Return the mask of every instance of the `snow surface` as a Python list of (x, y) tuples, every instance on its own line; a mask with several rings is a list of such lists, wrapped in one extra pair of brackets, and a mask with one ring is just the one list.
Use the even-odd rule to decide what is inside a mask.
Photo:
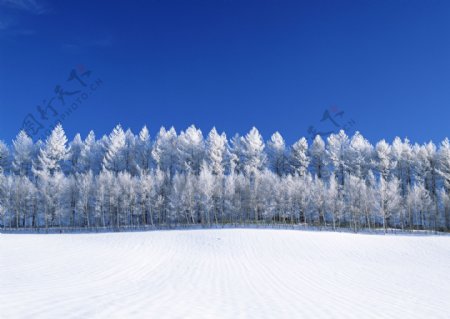
[(450, 236), (429, 236), (377, 235), (279, 230), (224, 229), (220, 230), (188, 230), (121, 233), (28, 235), (0, 234), (0, 318), (450, 318)]

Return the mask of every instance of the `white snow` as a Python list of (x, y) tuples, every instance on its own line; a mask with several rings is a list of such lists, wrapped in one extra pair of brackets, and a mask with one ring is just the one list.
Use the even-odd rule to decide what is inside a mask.
[(435, 236), (377, 235), (279, 230), (223, 229), (217, 230), (161, 231), (125, 233), (26, 235), (0, 234), (0, 318), (316, 318), (450, 318), (450, 236)]

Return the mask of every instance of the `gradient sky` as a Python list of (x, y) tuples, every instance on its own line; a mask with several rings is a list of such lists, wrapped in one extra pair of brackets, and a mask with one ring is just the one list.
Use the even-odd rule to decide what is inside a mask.
[[(109, 133), (117, 123), (136, 132), (146, 123), (153, 137), (160, 126), (175, 126), (178, 132), (193, 123), (206, 134), (213, 126), (230, 136), (236, 133), (244, 134), (255, 125), (267, 140), (278, 129), (289, 144), (302, 136), (308, 136), (308, 128), (313, 126), (320, 132), (339, 128), (329, 120), (321, 121), (325, 110), (329, 110), (337, 125), (350, 122), (349, 133), (358, 130), (372, 142), (384, 138), (390, 141), (397, 135), (421, 143), (432, 139), (438, 142), (450, 134), (450, 1), (415, 1), (401, 0), (379, 1), (294, 1), (268, 0), (100, 1), (0, 0), (0, 138), (9, 143), (21, 128), (25, 117), (31, 114), (43, 127), (36, 136), (40, 135), (52, 123), (53, 113), (47, 108), (47, 120), (41, 119), (36, 107), (52, 99), (55, 110), (60, 117), (82, 91), (89, 95), (62, 123), (70, 139), (78, 131), (84, 137), (92, 128), (98, 136)], [(87, 70), (92, 72), (81, 78), (86, 87), (76, 80), (67, 81), (72, 70), (78, 75)], [(65, 105), (57, 98), (56, 85), (61, 85)], [(90, 85), (98, 79), (102, 81), (93, 92)]]

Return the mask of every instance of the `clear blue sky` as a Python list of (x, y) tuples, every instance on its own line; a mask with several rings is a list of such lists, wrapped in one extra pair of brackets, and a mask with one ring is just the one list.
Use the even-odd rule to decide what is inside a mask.
[[(296, 1), (266, 0), (102, 1), (0, 0), (0, 138), (9, 143), (22, 126), (25, 116), (32, 114), (45, 128), (51, 120), (42, 120), (36, 108), (44, 99), (51, 100), (59, 117), (79, 92), (89, 90), (90, 82), (100, 78), (102, 82), (62, 124), (71, 139), (77, 131), (84, 137), (92, 128), (98, 136), (109, 132), (118, 122), (136, 132), (146, 123), (153, 137), (160, 126), (174, 126), (179, 131), (194, 123), (206, 134), (213, 125), (230, 136), (236, 132), (244, 134), (253, 126), (258, 127), (266, 140), (277, 129), (290, 144), (302, 136), (308, 136), (308, 127), (313, 126), (319, 130), (336, 129), (331, 121), (320, 122), (325, 110), (331, 110), (332, 116), (344, 110), (344, 116), (334, 118), (338, 124), (353, 120), (350, 131), (358, 130), (373, 142), (383, 138), (390, 140), (397, 135), (422, 143), (431, 139), (439, 142), (450, 133), (450, 1), (422, 1), (395, 0), (385, 1)], [(80, 75), (85, 69), (92, 73), (81, 78), (86, 87), (76, 80), (67, 81), (72, 68)], [(65, 106), (57, 97), (54, 88), (61, 85)], [(47, 108), (47, 118), (52, 119), (53, 113)]]

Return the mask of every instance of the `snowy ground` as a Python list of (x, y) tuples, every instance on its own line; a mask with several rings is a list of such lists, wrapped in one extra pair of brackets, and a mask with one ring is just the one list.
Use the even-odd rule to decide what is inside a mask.
[(450, 236), (391, 236), (307, 231), (229, 229), (221, 230), (161, 231), (128, 233), (25, 235), (0, 234), (0, 318), (450, 318)]

